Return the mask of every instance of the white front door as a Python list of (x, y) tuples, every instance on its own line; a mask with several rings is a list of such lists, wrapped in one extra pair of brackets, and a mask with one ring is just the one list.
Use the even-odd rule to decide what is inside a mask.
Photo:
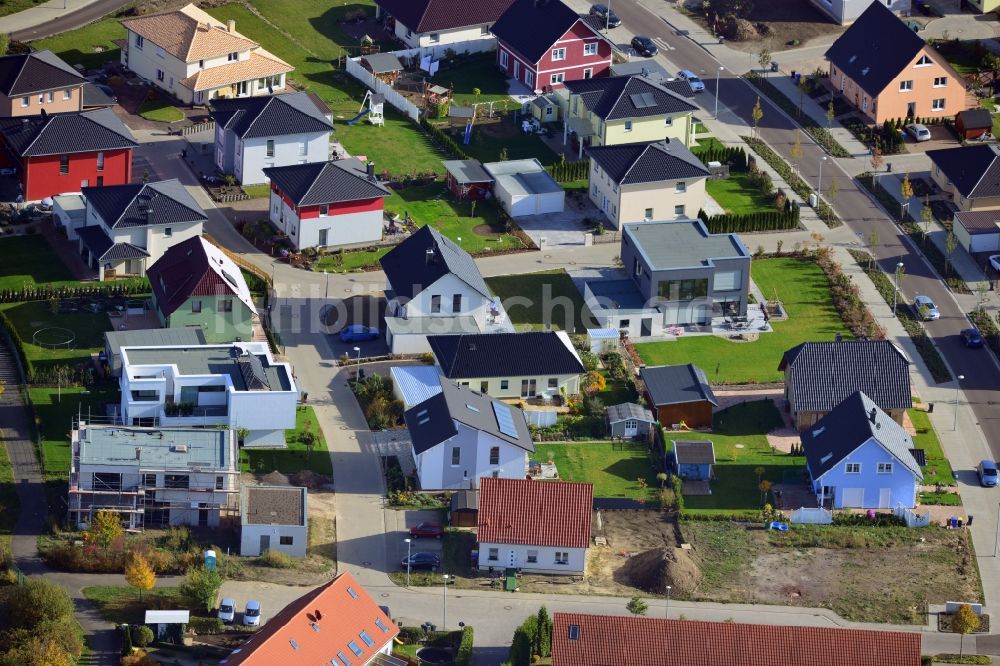
[(891, 488), (881, 488), (879, 491), (879, 499), (878, 508), (891, 508)]
[(862, 508), (864, 503), (864, 488), (846, 488), (842, 490), (841, 505), (844, 508)]

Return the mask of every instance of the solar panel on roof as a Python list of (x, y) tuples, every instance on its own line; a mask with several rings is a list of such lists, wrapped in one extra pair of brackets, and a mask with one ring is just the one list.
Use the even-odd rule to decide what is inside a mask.
[(242, 376), (248, 390), (270, 390), (269, 383), (265, 374), (263, 366), (259, 358), (252, 354), (239, 357), (238, 362)]
[(514, 422), (512, 413), (509, 406), (503, 403), (493, 402), (492, 405), (497, 421), (499, 430), (504, 434), (515, 438), (519, 436)]

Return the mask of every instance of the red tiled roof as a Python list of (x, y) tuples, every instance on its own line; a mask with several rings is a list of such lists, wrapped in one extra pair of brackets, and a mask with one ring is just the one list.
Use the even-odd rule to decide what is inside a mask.
[(446, 30), (495, 22), (514, 0), (479, 0), (472, 2), (465, 0), (375, 0), (378, 5), (410, 30), (419, 33), (442, 30)]
[[(341, 664), (337, 654), (342, 652), (350, 664), (366, 664), (377, 653), (393, 641), (399, 630), (349, 572), (345, 572), (332, 581), (295, 600), (269, 621), (243, 645), (219, 663), (227, 665), (272, 666), (286, 664)], [(349, 641), (362, 652), (358, 657), (349, 645)], [(372, 646), (366, 645), (362, 632), (374, 642)]]
[[(920, 666), (920, 633), (832, 628), (781, 626), (659, 619), (635, 616), (609, 616), (586, 614), (554, 613), (551, 666), (735, 666)], [(578, 627), (578, 639), (570, 639), (570, 626)]]
[(589, 547), (591, 532), (592, 484), (513, 479), (482, 478), (480, 484), (477, 537), (481, 543), (491, 543), (583, 548)]

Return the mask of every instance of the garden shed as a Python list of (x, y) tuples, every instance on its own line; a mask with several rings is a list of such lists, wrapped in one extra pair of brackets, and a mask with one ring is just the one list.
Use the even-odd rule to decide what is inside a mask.
[(450, 501), (450, 505), (449, 520), (452, 527), (476, 527), (478, 519), (478, 490), (472, 489), (460, 490), (453, 494)]
[(969, 109), (960, 112), (956, 115), (955, 128), (961, 139), (976, 139), (992, 131), (992, 118), (990, 112), (985, 109)]
[(606, 408), (607, 423), (610, 436), (614, 438), (645, 439), (650, 436), (657, 421), (651, 411), (635, 403), (623, 403), (618, 405), (610, 406)]
[(499, 162), (487, 163), (482, 166), (495, 180), (494, 193), (502, 208), (512, 217), (518, 217), (563, 212), (565, 203), (565, 192), (546, 170), (537, 159), (524, 159)]
[(673, 444), (673, 456), (677, 475), (683, 479), (692, 480), (708, 480), (712, 478), (712, 467), (715, 463), (714, 445), (712, 441), (706, 440), (699, 441), (675, 440)]
[(394, 54), (390, 53), (376, 53), (363, 56), (360, 61), (361, 65), (367, 70), (371, 72), (377, 79), (391, 86), (396, 82), (404, 68), (402, 64)]
[(167, 637), (173, 626), (175, 634), (180, 635), (182, 626), (188, 624), (190, 620), (190, 610), (145, 610), (144, 624), (148, 626), (152, 629), (157, 640), (162, 640)]
[(447, 187), (459, 201), (477, 200), (489, 197), (493, 179), (484, 169), (481, 163), (477, 160), (450, 160), (442, 162), (447, 172), (446, 181)]
[(615, 328), (600, 328), (596, 329), (586, 329), (591, 353), (600, 354), (609, 351), (617, 350), (620, 342), (621, 336), (620, 330)]
[(560, 107), (558, 99), (554, 94), (537, 96), (530, 104), (530, 114), (540, 122), (553, 122), (559, 120), (559, 111)]

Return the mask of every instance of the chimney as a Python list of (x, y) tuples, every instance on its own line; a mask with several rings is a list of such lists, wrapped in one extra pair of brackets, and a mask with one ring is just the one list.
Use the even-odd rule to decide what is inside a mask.
[(321, 620), (322, 618), (322, 613), (318, 608), (315, 612), (315, 615), (317, 620)]
[(145, 218), (147, 223), (152, 223), (153, 209), (154, 208), (151, 207), (147, 208), (145, 214)]
[(47, 109), (42, 108), (40, 111), (40, 117), (44, 120), (46, 119), (48, 114), (46, 110)]
[(436, 253), (434, 247), (428, 247), (425, 251), (425, 265), (429, 265), (434, 262)]
[(366, 166), (367, 166), (367, 175), (368, 179), (374, 181), (375, 179), (375, 162), (369, 161)]
[(236, 32), (235, 31), (235, 24), (236, 24), (234, 19), (229, 19), (227, 22), (227, 32), (232, 33)]
[(872, 424), (876, 423), (876, 416), (877, 410), (874, 406), (870, 411), (869, 415), (869, 419)]

